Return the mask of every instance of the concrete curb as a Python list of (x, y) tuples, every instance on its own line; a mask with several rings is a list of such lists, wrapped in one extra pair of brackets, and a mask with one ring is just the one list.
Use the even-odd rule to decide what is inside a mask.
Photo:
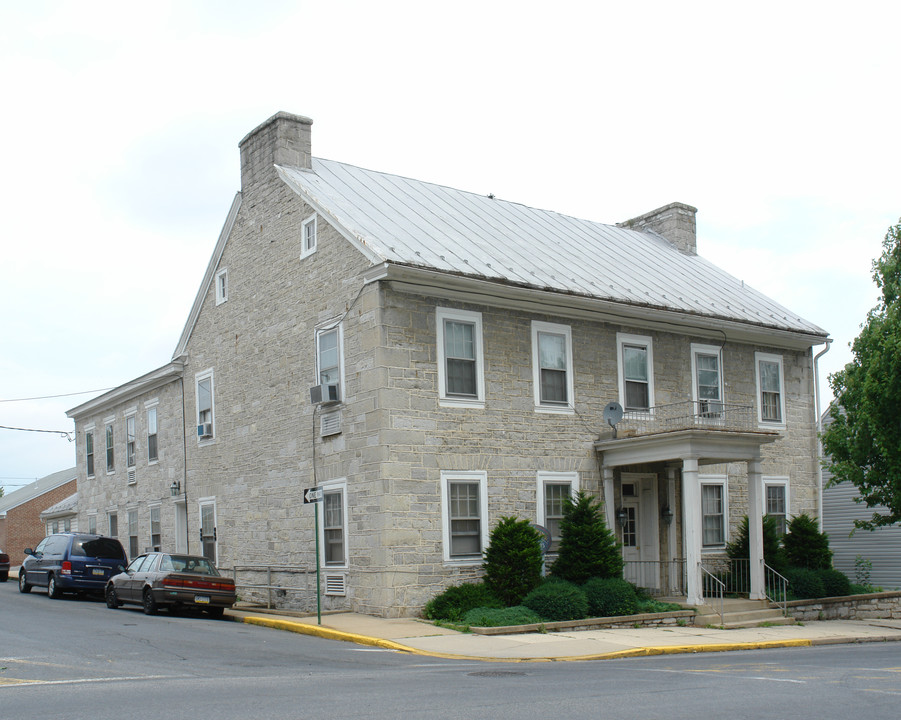
[[(684, 654), (793, 647), (807, 647), (820, 644), (834, 644), (846, 642), (878, 641), (874, 638), (840, 639), (831, 640), (792, 639), (734, 643), (720, 643), (632, 648), (613, 652), (567, 657), (544, 657), (528, 658), (506, 657), (487, 657), (433, 652), (407, 646), (393, 641), (340, 631), (315, 625), (265, 617), (246, 616), (234, 617), (236, 621), (307, 635), (393, 650), (423, 656), (460, 660), (470, 660), (486, 662), (557, 662), (598, 660), (676, 654)], [(884, 637), (880, 640), (889, 640)]]

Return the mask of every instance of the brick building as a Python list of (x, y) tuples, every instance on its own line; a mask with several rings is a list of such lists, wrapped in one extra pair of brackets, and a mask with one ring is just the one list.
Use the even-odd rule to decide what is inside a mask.
[(41, 518), (41, 513), (48, 508), (62, 501), (76, 492), (77, 482), (76, 468), (71, 468), (47, 476), (7, 494), (0, 498), (0, 547), (10, 556), (11, 566), (20, 565), (24, 558), (23, 550), (27, 547), (35, 547), (46, 535), (44, 523)]
[[(170, 364), (72, 410), (78, 436), (79, 518), (92, 514), (134, 552), (155, 545), (202, 551), (223, 567), (280, 565), (309, 570), (315, 567), (314, 509), (301, 499), (305, 488), (323, 489), (318, 543), (325, 572), (325, 607), (391, 616), (416, 614), (435, 591), (478, 575), (490, 528), (501, 515), (514, 515), (541, 523), (555, 534), (564, 495), (581, 488), (603, 499), (608, 522), (622, 541), (633, 579), (654, 590), (683, 590), (693, 602), (700, 599), (700, 564), (721, 553), (744, 514), (751, 515), (753, 552), (759, 553), (761, 514), (814, 512), (820, 495), (816, 443), (815, 353), (828, 334), (696, 255), (695, 209), (677, 202), (619, 225), (607, 225), (312, 157), (310, 119), (279, 112), (241, 140), (241, 183)], [(300, 591), (279, 601), (309, 608), (315, 596)], [(752, 573), (752, 596), (762, 594), (762, 570)]]

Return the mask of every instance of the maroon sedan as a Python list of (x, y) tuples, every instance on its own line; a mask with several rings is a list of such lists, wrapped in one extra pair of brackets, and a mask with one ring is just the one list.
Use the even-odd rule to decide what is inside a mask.
[(236, 601), (235, 583), (232, 579), (220, 575), (215, 567), (205, 557), (151, 552), (135, 558), (125, 571), (112, 577), (106, 586), (105, 597), (107, 606), (112, 609), (128, 603), (141, 605), (146, 614), (154, 614), (163, 606), (174, 612), (187, 607), (202, 609), (213, 617), (221, 617), (225, 609), (231, 607)]
[(0, 549), (0, 582), (6, 582), (8, 579), (10, 567), (10, 563), (9, 556)]

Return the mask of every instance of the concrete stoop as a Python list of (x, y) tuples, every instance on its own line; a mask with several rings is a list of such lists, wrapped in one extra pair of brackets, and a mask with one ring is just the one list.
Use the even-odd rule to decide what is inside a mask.
[(715, 603), (698, 607), (698, 613), (694, 619), (694, 626), (699, 627), (715, 626), (730, 629), (756, 627), (774, 625), (791, 625), (796, 624), (792, 617), (785, 617), (780, 609), (773, 607), (766, 601), (728, 599), (724, 601), (722, 620), (719, 613), (719, 605)]

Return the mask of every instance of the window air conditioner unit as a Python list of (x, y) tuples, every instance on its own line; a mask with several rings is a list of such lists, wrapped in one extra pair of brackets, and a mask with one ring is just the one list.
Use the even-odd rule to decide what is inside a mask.
[(213, 433), (212, 423), (202, 423), (197, 426), (197, 433), (199, 438), (207, 438), (212, 437)]
[(310, 388), (311, 404), (330, 404), (340, 402), (339, 383), (323, 383), (323, 384), (313, 386)]

